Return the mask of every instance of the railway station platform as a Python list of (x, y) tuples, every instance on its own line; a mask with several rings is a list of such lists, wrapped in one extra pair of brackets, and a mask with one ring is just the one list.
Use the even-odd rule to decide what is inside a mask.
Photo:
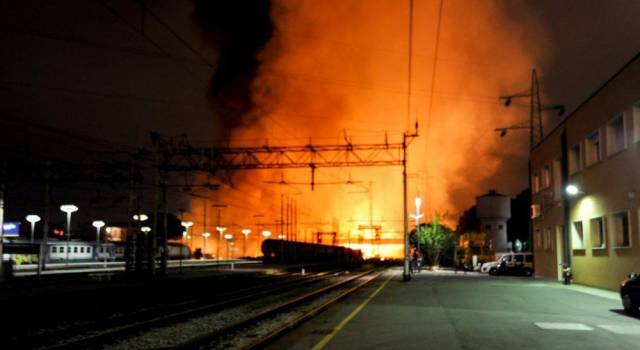
[(524, 349), (636, 349), (640, 336), (640, 319), (624, 315), (620, 302), (607, 295), (597, 295), (551, 281), (542, 281), (531, 278), (502, 276), (496, 277), (478, 273), (447, 271), (424, 271), (414, 276), (411, 282), (402, 282), (402, 269), (390, 269), (381, 277), (271, 344), (269, 349), (450, 349), (496, 349), (501, 348)]

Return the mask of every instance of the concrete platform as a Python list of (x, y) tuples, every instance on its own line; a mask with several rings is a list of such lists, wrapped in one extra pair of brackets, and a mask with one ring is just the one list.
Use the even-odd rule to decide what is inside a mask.
[(378, 281), (339, 303), (271, 345), (270, 349), (527, 349), (640, 349), (640, 320), (623, 315), (620, 301), (614, 298), (614, 292), (600, 293), (580, 287), (567, 287), (555, 282), (543, 282), (530, 278), (508, 277), (495, 277), (471, 273), (439, 272), (422, 272), (410, 282), (401, 282), (401, 270), (395, 269), (389, 271)]

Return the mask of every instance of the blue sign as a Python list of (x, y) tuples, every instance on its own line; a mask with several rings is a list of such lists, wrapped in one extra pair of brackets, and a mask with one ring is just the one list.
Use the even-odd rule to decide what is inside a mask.
[(20, 228), (20, 222), (4, 222), (3, 225), (3, 235), (6, 237), (17, 237), (19, 236)]

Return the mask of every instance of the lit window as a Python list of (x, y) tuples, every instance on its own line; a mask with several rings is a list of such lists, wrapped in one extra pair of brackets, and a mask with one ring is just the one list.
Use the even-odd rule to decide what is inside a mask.
[(587, 137), (586, 141), (585, 150), (585, 154), (586, 166), (591, 165), (600, 161), (600, 134), (598, 130)]
[(629, 222), (629, 218), (627, 212), (623, 212), (612, 215), (612, 225), (613, 233), (615, 240), (615, 247), (629, 247), (630, 243)]
[(582, 170), (582, 151), (581, 144), (578, 143), (572, 147), (571, 148), (569, 154), (569, 168), (571, 174), (572, 174), (581, 170)]
[(620, 151), (626, 148), (625, 132), (624, 117), (624, 113), (617, 116), (607, 124), (607, 153), (610, 155)]
[(540, 178), (538, 174), (537, 173), (532, 176), (532, 189), (533, 193), (535, 193), (539, 192), (540, 188)]
[(540, 205), (538, 204), (532, 204), (531, 207), (531, 218), (534, 219), (535, 219), (541, 216)]
[(605, 231), (603, 219), (602, 217), (598, 218), (590, 219), (591, 244), (592, 248), (605, 248), (606, 246)]
[(573, 249), (583, 249), (584, 247), (584, 236), (583, 225), (582, 221), (577, 221), (573, 223), (572, 239), (572, 243)]

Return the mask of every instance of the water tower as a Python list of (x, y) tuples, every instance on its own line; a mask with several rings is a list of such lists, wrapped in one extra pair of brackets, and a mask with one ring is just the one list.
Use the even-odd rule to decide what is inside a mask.
[(511, 213), (510, 197), (498, 193), (494, 190), (490, 190), (488, 193), (476, 198), (477, 213), (477, 217), (480, 222), (480, 231), (486, 234), (486, 244), (492, 246), (495, 252), (505, 252), (509, 250), (507, 243), (507, 221), (510, 217)]

